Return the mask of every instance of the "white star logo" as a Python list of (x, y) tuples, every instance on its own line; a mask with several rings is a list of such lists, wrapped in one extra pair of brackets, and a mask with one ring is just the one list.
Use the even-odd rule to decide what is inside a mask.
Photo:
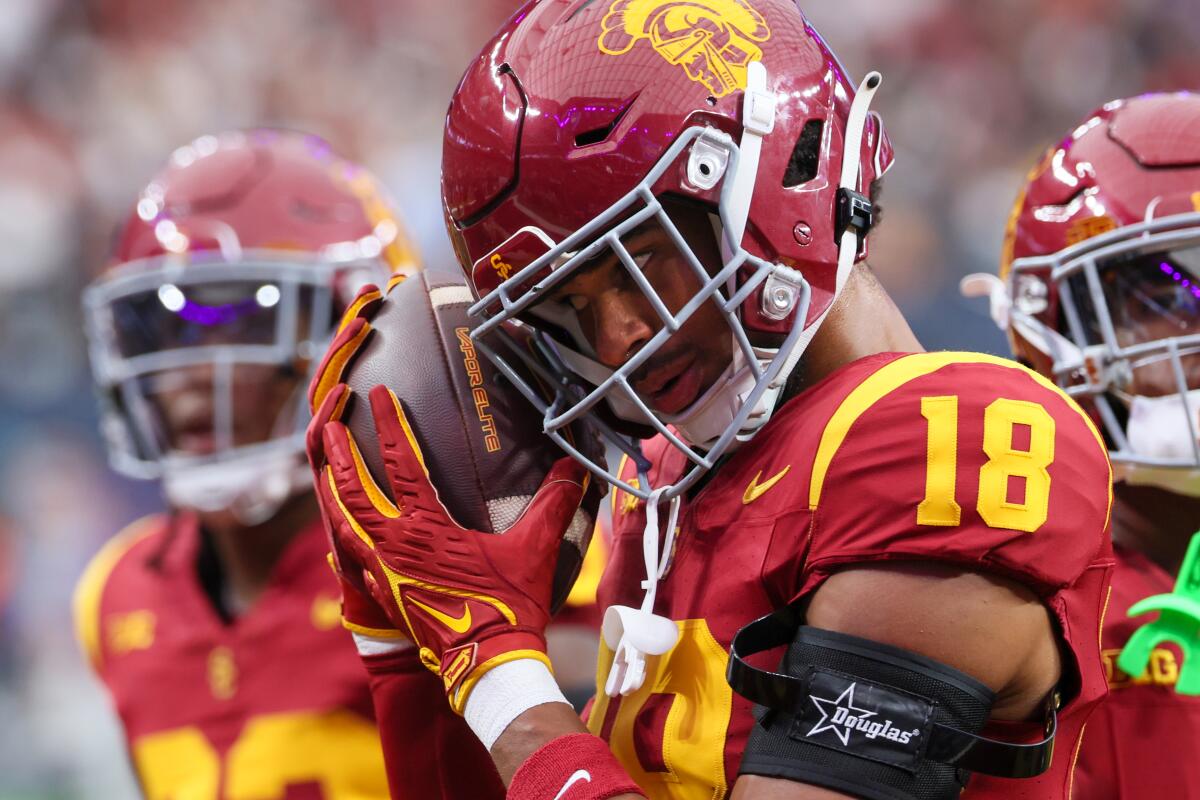
[(810, 737), (825, 731), (831, 731), (837, 736), (844, 746), (849, 746), (849, 736), (852, 729), (849, 725), (835, 723), (833, 715), (825, 709), (829, 705), (835, 709), (844, 708), (847, 714), (851, 714), (864, 718), (875, 716), (877, 712), (865, 710), (854, 706), (854, 693), (857, 683), (852, 683), (836, 700), (832, 700), (810, 696), (810, 698), (821, 714), (821, 718), (805, 736)]

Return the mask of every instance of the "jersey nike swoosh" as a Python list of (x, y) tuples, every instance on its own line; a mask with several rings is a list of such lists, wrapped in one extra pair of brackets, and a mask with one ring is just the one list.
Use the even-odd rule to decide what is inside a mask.
[(591, 783), (591, 777), (589, 772), (585, 770), (576, 770), (569, 778), (555, 797), (554, 800), (561, 800), (572, 785), (580, 781)]
[(425, 612), (457, 634), (462, 634), (468, 631), (472, 622), (470, 609), (467, 603), (463, 603), (464, 613), (457, 618), (433, 608), (410, 597), (406, 596), (408, 601)]
[(756, 500), (772, 488), (790, 472), (790, 464), (780, 472), (763, 483), (759, 484), (759, 480), (762, 476), (762, 470), (758, 473), (748, 486), (743, 497), (743, 504), (748, 505)]

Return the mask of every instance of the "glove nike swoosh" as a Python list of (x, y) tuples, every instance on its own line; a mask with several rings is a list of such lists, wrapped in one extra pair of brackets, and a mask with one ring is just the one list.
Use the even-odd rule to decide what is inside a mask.
[(427, 613), (435, 619), (457, 634), (462, 634), (470, 629), (472, 621), (470, 608), (466, 602), (462, 603), (464, 610), (461, 616), (455, 617), (440, 611), (410, 597), (405, 596), (406, 600)]
[(575, 784), (581, 781), (591, 783), (591, 776), (589, 772), (585, 770), (576, 770), (569, 778), (555, 797), (554, 800), (561, 800), (569, 789)]

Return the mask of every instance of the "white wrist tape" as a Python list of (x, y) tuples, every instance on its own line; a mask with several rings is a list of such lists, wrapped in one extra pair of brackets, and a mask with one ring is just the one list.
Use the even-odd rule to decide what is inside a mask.
[(466, 703), (464, 717), (469, 727), (489, 750), (513, 720), (529, 709), (547, 703), (568, 703), (550, 671), (543, 662), (533, 659), (519, 659), (499, 665), (487, 672), (472, 689)]
[(351, 632), (360, 657), (368, 657), (387, 654), (410, 649), (414, 646), (410, 640), (401, 637), (393, 638), (383, 638), (370, 636), (356, 632)]

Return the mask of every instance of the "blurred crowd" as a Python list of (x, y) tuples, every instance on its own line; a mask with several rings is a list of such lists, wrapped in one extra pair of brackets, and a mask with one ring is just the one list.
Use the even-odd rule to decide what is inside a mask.
[[(205, 0), (2, 0), (0, 15), (0, 798), (122, 798), (135, 796), (116, 725), (75, 650), (70, 621), (70, 591), (85, 562), (115, 530), (158, 505), (155, 487), (129, 483), (108, 473), (96, 429), (78, 310), (78, 293), (102, 263), (113, 228), (130, 209), (134, 195), (174, 147), (204, 133), (265, 123), (321, 133), (349, 157), (366, 163), (390, 185), (424, 255), (431, 263), (451, 264), (438, 198), (441, 125), (449, 93), (480, 44), (516, 7), (505, 0)], [(1003, 351), (1004, 343), (981, 309), (957, 298), (958, 278), (996, 264), (1007, 213), (1025, 172), (1043, 148), (1106, 99), (1152, 90), (1200, 87), (1200, 19), (1192, 0), (814, 0), (804, 8), (855, 76), (879, 68), (886, 78), (877, 102), (898, 150), (898, 165), (885, 183), (885, 223), (878, 233), (872, 261), (929, 348)]]

